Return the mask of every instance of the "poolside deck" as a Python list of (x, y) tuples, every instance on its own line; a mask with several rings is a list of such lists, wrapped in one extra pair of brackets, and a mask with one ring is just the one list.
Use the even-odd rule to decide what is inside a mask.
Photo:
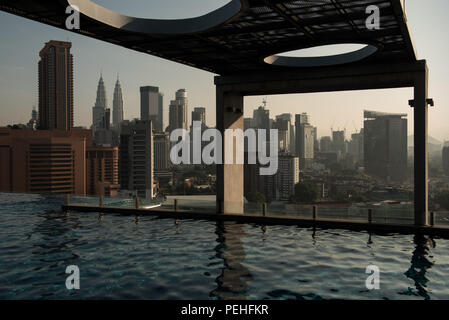
[(158, 208), (151, 209), (107, 206), (100, 206), (80, 204), (70, 204), (61, 206), (63, 211), (111, 213), (123, 215), (142, 216), (155, 216), (162, 219), (174, 219), (181, 220), (186, 219), (216, 221), (232, 221), (240, 223), (247, 223), (263, 225), (281, 225), (329, 229), (343, 229), (357, 231), (366, 231), (376, 233), (422, 234), (441, 237), (445, 238), (449, 238), (449, 227), (441, 226), (433, 226), (423, 227), (411, 225), (378, 223), (365, 221), (358, 221), (343, 219), (328, 219), (316, 218), (318, 219), (290, 216), (278, 216), (246, 214), (242, 215), (232, 214), (218, 214), (214, 212), (198, 212), (182, 210), (173, 210)]

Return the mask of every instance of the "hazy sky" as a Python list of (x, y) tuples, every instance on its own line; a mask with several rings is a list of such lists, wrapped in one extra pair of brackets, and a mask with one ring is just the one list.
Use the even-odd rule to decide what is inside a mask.
[[(49, 40), (67, 40), (73, 43), (72, 52), (74, 56), (75, 125), (90, 126), (92, 119), (92, 108), (95, 102), (97, 84), (101, 70), (105, 81), (109, 104), (112, 109), (112, 96), (117, 73), (120, 74), (124, 98), (125, 118), (130, 119), (140, 116), (140, 105), (139, 86), (157, 85), (165, 95), (164, 106), (165, 110), (164, 121), (167, 126), (169, 100), (174, 99), (175, 91), (180, 88), (187, 88), (189, 96), (189, 116), (194, 107), (203, 106), (207, 108), (207, 125), (215, 125), (215, 88), (213, 84), (214, 74), (92, 39), (15, 16), (0, 12), (0, 126), (15, 123), (26, 123), (30, 119), (32, 106), (38, 104), (38, 78), (37, 73), (38, 53)], [(281, 113), (309, 113), (313, 125), (317, 126), (319, 135), (330, 135), (331, 128), (338, 129), (346, 128), (348, 135), (363, 125), (362, 111), (366, 109), (409, 114), (409, 132), (413, 130), (413, 117), (407, 101), (413, 98), (412, 88), (402, 89), (314, 94), (268, 96), (268, 107), (272, 118)], [(447, 34), (449, 30), (449, 0), (406, 0), (408, 20), (419, 58), (427, 59), (430, 71), (429, 93), (437, 105), (430, 112), (430, 135), (440, 140), (449, 140), (449, 89), (447, 82), (449, 75), (449, 38)], [(122, 13), (149, 18), (185, 18), (203, 14), (228, 2), (228, 0), (95, 0), (95, 2)], [(261, 104), (263, 97), (246, 97), (245, 102), (245, 116), (252, 116), (253, 109)]]

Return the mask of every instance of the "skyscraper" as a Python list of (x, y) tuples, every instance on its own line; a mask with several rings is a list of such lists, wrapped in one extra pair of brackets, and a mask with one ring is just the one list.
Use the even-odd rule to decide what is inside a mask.
[(92, 121), (93, 129), (99, 128), (103, 127), (102, 126), (105, 110), (108, 108), (107, 103), (107, 98), (106, 91), (103, 79), (101, 74), (97, 88), (96, 102), (93, 108)]
[(192, 126), (194, 121), (200, 121), (202, 124), (202, 126), (206, 126), (206, 109), (202, 107), (196, 107), (192, 113)]
[(340, 155), (344, 154), (345, 152), (345, 131), (333, 131), (332, 134), (332, 151), (337, 153)]
[(314, 134), (314, 127), (309, 124), (309, 116), (304, 113), (302, 114), (297, 114), (295, 118), (296, 141), (296, 145), (295, 149), (296, 155), (299, 159), (300, 167), (302, 169), (306, 169), (310, 168), (313, 164), (314, 154), (314, 145), (315, 141)]
[(188, 105), (187, 92), (185, 89), (181, 89), (176, 92), (175, 100), (170, 101), (169, 112), (169, 122), (168, 131), (170, 132), (176, 129), (183, 129), (187, 130), (188, 128), (187, 109)]
[(408, 122), (405, 118), (408, 114), (393, 114), (371, 111), (365, 111), (364, 114), (365, 119), (364, 124), (364, 160), (366, 173), (379, 178), (387, 182), (403, 182), (407, 177), (407, 126)]
[(364, 153), (364, 146), (363, 137), (364, 139), (363, 128), (360, 133), (358, 133), (352, 134), (350, 143), (349, 144), (348, 153), (352, 155), (354, 157), (354, 161), (357, 162), (361, 162), (363, 161)]
[(278, 150), (281, 152), (286, 152), (286, 153), (290, 152), (291, 125), (290, 121), (281, 117), (277, 116), (275, 121), (273, 123), (273, 129), (277, 129), (278, 131)]
[(124, 120), (123, 99), (122, 90), (120, 82), (118, 76), (117, 79), (115, 86), (113, 97), (113, 126), (115, 129), (119, 129), (122, 121)]
[(40, 51), (40, 60), (38, 65), (39, 71), (39, 129), (57, 129), (69, 131), (74, 126), (73, 105), (73, 57), (70, 51), (72, 45), (70, 42), (52, 41), (46, 43), (44, 48)]
[[(254, 124), (255, 128), (260, 129), (270, 130), (270, 112), (269, 110), (265, 108), (265, 103), (264, 101), (264, 106), (260, 106), (259, 108), (254, 110), (253, 113)], [(267, 137), (269, 137), (269, 133), (267, 131)]]
[(31, 117), (31, 118), (28, 123), (27, 126), (29, 129), (36, 130), (38, 126), (38, 113), (35, 106), (33, 106)]
[(159, 133), (154, 133), (154, 170), (156, 175), (162, 171), (167, 171), (170, 166), (170, 138), (168, 132), (161, 132)]
[(443, 166), (444, 172), (446, 176), (449, 176), (449, 146), (445, 146), (443, 149), (442, 154)]
[(289, 131), (289, 136), (288, 140), (289, 140), (288, 152), (292, 154), (295, 154), (295, 143), (296, 139), (295, 134), (295, 125), (292, 120), (292, 115), (287, 113), (286, 113), (276, 116), (276, 121), (280, 119), (286, 121), (288, 121), (290, 126)]
[(163, 94), (159, 92), (159, 88), (154, 86), (146, 86), (140, 88), (141, 98), (141, 120), (152, 120), (154, 130), (158, 132), (163, 132)]
[(97, 93), (95, 105), (92, 109), (92, 129), (94, 136), (94, 141), (95, 145), (100, 146), (109, 146), (109, 147), (113, 145), (113, 133), (111, 129), (111, 111), (108, 106), (106, 89), (104, 83), (102, 75), (101, 74), (97, 88)]
[(288, 154), (280, 153), (278, 161), (279, 161), (278, 170), (274, 177), (275, 189), (275, 194), (273, 198), (279, 200), (288, 201), (294, 195), (295, 191), (295, 186), (299, 181), (300, 166), (299, 162), (299, 158)]
[[(253, 121), (254, 129), (258, 130), (260, 129), (265, 130), (265, 134), (266, 150), (267, 154), (269, 154), (270, 148), (270, 133), (271, 125), (270, 116), (270, 112), (266, 107), (266, 100), (263, 101), (263, 106), (259, 106), (258, 108), (253, 111)], [(258, 134), (257, 136), (257, 145), (259, 145), (259, 140), (260, 136)], [(278, 141), (274, 142), (278, 144)]]
[(323, 152), (331, 152), (332, 150), (332, 141), (331, 137), (327, 136), (325, 136), (320, 139), (320, 151)]
[(154, 156), (153, 133), (152, 122), (147, 120), (135, 120), (133, 121), (123, 121), (121, 125), (119, 159), (119, 177), (122, 190), (126, 190), (132, 193), (136, 193), (141, 198), (153, 198), (154, 176)]

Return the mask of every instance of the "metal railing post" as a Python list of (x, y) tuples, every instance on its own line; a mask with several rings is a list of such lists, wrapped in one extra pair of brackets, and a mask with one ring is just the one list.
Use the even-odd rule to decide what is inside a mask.
[(66, 200), (65, 198), (66, 202), (65, 200), (67, 206), (70, 205), (70, 194), (66, 194)]
[(372, 216), (373, 210), (372, 209), (368, 209), (368, 222), (371, 223), (372, 223)]
[(139, 197), (137, 196), (135, 196), (135, 208), (138, 209), (139, 209)]
[(99, 206), (100, 208), (104, 206), (104, 199), (103, 195), (100, 195), (99, 198)]
[(262, 208), (262, 213), (265, 218), (267, 211), (267, 203), (263, 203)]
[(318, 210), (317, 206), (316, 205), (312, 207), (313, 219), (313, 220), (317, 220)]
[(178, 200), (176, 199), (174, 199), (174, 211), (177, 212), (178, 210)]
[(435, 226), (435, 212), (433, 211), (431, 212), (430, 213), (430, 224), (432, 227)]

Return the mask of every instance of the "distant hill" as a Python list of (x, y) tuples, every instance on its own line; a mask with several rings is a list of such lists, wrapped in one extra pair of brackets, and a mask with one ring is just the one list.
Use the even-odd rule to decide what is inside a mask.
[[(429, 135), (428, 140), (429, 144), (432, 144), (436, 146), (443, 146), (443, 142), (440, 141), (430, 136)], [(409, 147), (413, 147), (414, 145), (414, 135), (410, 135), (409, 137), (408, 135), (408, 145)]]

